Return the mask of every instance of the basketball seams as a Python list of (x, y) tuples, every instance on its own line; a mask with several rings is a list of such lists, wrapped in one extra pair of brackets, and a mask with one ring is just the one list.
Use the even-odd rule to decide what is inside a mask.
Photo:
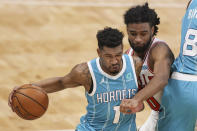
[[(26, 97), (30, 99), (39, 105), (45, 110), (46, 110), (46, 108), (36, 100), (31, 97), (28, 96), (23, 93), (17, 91), (15, 92)], [(35, 88), (34, 87), (34, 89), (35, 89)]]
[(40, 91), (44, 94), (45, 94), (47, 93), (43, 90), (35, 87), (22, 87), (16, 90), (18, 90), (31, 89), (35, 89)]
[(41, 88), (39, 86), (35, 86), (31, 84), (25, 84), (13, 91), (12, 100), (12, 101), (11, 105), (16, 114), (20, 117), (27, 120), (33, 120), (41, 117), (46, 111), (48, 107), (49, 101), (47, 93)]
[[(17, 113), (20, 113), (18, 115), (21, 116), (21, 117), (30, 120), (29, 118), (27, 118), (27, 115), (30, 115), (34, 117), (37, 118), (38, 116), (36, 116), (28, 112), (21, 104), (17, 96), (14, 96), (13, 99), (15, 98), (18, 103), (18, 104), (14, 105), (14, 109), (15, 109), (15, 111), (17, 111)], [(21, 113), (21, 111), (19, 110), (18, 106), (20, 105), (21, 108), (23, 109), (23, 111), (26, 113), (26, 115), (25, 114)], [(32, 118), (31, 119), (32, 119)]]
[[(34, 89), (43, 93), (47, 98), (48, 100), (48, 96), (44, 90), (39, 87), (39, 88), (35, 86), (35, 88), (32, 84), (31, 86), (33, 87), (22, 87), (17, 90), (17, 91), (21, 90), (30, 89)], [(36, 99), (35, 101), (37, 101)]]

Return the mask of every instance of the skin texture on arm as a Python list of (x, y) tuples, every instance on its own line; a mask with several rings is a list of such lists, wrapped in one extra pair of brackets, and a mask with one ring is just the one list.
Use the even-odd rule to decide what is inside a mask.
[(88, 91), (89, 91), (92, 81), (90, 73), (88, 67), (87, 63), (83, 63), (76, 65), (68, 74), (62, 77), (56, 77), (47, 79), (34, 83), (32, 83), (42, 88), (48, 93), (56, 92), (67, 88), (72, 88), (80, 86), (84, 86), (87, 92)]
[[(74, 88), (80, 86), (84, 86), (85, 90), (88, 92), (89, 92), (92, 82), (91, 76), (89, 70), (87, 63), (82, 63), (77, 65), (68, 73), (68, 74), (63, 77), (56, 77), (50, 78), (43, 80), (42, 80), (38, 82), (32, 83), (32, 85), (38, 86), (45, 90), (46, 93), (51, 93), (55, 92), (68, 88)], [(12, 98), (14, 93), (17, 89), (21, 87), (22, 86), (18, 86), (13, 89), (13, 90), (10, 94), (8, 98), (8, 104), (12, 109), (12, 111), (14, 111), (11, 105), (12, 105)]]
[(134, 56), (132, 56), (133, 58), (135, 69), (136, 74), (137, 78), (138, 78), (141, 71), (141, 70), (143, 63), (143, 62), (140, 57)]
[(174, 56), (169, 47), (164, 43), (159, 43), (161, 44), (157, 44), (151, 49), (150, 54), (149, 61), (152, 63), (149, 63), (149, 64), (153, 71), (154, 75), (154, 76), (148, 84), (134, 96), (134, 99), (138, 101), (138, 102), (142, 102), (148, 98), (152, 96), (165, 87), (165, 85), (167, 85), (170, 74), (170, 69), (172, 64), (174, 60)]
[(148, 84), (142, 89), (131, 99), (126, 99), (122, 100), (122, 102), (120, 106), (120, 111), (123, 113), (128, 114), (137, 112), (142, 111), (144, 107), (143, 105), (143, 101), (154, 95), (158, 92), (163, 89), (168, 82), (168, 79), (170, 75), (170, 67), (174, 60), (174, 56), (173, 54), (167, 45), (163, 43), (159, 44), (157, 44), (151, 49), (149, 57), (149, 61), (152, 61), (149, 64), (154, 73), (154, 76)]

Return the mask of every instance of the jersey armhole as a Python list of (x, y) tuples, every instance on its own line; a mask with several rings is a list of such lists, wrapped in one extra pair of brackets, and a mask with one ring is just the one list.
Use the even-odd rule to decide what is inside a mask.
[(193, 0), (190, 0), (188, 3), (186, 10), (187, 9), (188, 9), (191, 4)]
[(127, 55), (132, 56), (133, 56), (134, 52), (132, 48), (131, 48), (127, 50), (126, 53)]
[[(147, 59), (147, 63), (148, 69), (153, 75), (154, 73), (154, 69), (151, 69), (150, 63), (149, 58), (150, 60), (149, 55), (150, 57), (150, 52), (149, 50), (147, 57), (148, 55)], [(151, 46), (150, 51), (151, 49), (152, 48), (153, 48), (159, 44), (162, 43), (168, 46), (168, 45), (165, 41), (159, 40), (161, 41), (157, 41)]]
[(94, 73), (91, 65), (90, 61), (86, 64), (88, 64), (88, 67), (91, 75), (92, 81), (92, 82), (89, 92), (87, 94), (91, 96), (93, 96), (95, 94), (96, 90), (96, 81)]

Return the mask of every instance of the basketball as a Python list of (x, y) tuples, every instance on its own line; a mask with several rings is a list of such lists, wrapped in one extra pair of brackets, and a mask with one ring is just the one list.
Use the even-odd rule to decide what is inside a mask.
[(11, 105), (14, 112), (20, 117), (26, 120), (33, 120), (41, 117), (46, 111), (48, 107), (48, 102), (49, 102), (47, 93), (41, 88), (37, 86), (30, 84), (25, 84), (14, 91), (12, 98), (12, 103)]

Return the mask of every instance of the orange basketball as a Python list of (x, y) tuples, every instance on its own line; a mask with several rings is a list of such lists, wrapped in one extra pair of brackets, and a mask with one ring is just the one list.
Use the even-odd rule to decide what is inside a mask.
[(49, 102), (47, 93), (41, 88), (37, 86), (30, 84), (26, 84), (22, 86), (15, 91), (14, 92), (12, 98), (12, 105), (11, 105), (13, 109), (16, 113), (19, 116), (24, 119), (29, 120), (33, 120), (38, 118), (42, 116), (46, 111), (48, 107), (48, 102)]

